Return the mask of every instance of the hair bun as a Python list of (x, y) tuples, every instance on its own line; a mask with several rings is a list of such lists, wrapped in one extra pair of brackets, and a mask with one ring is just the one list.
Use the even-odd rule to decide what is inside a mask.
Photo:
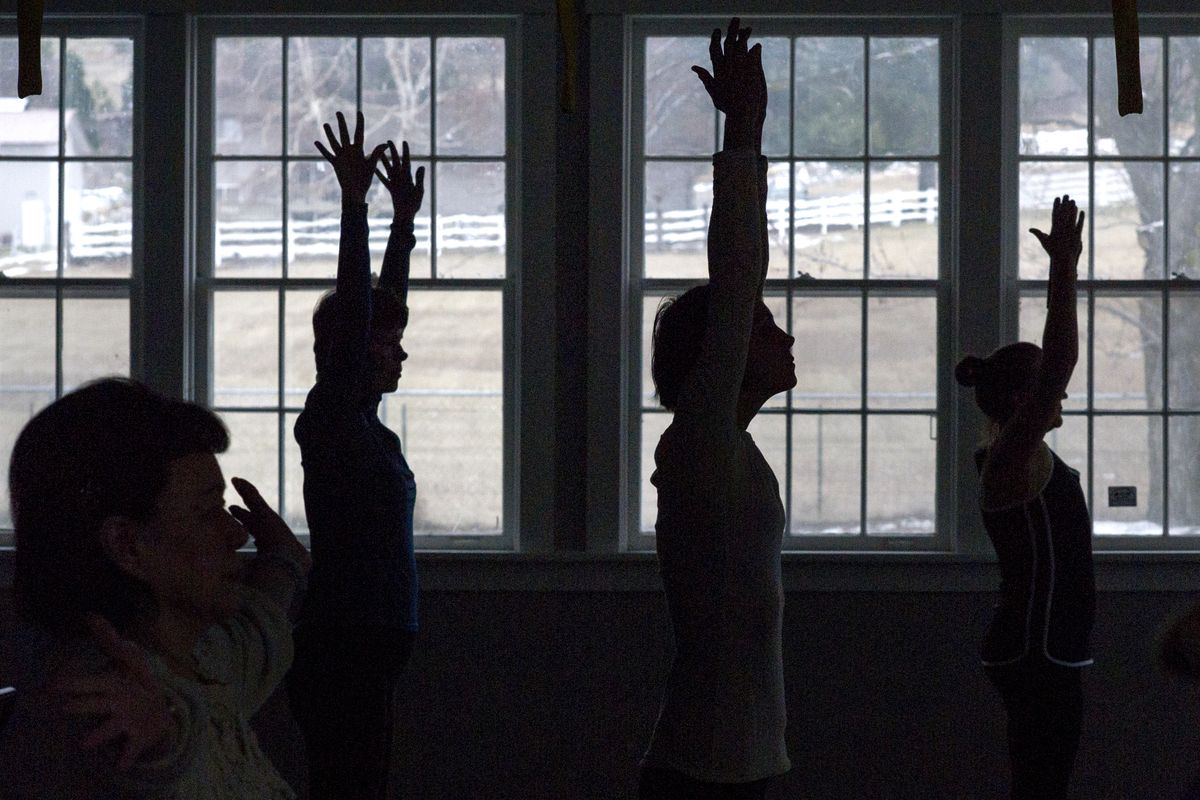
[(968, 355), (961, 360), (956, 367), (954, 375), (958, 384), (965, 387), (974, 387), (979, 383), (984, 365), (984, 360), (974, 355)]

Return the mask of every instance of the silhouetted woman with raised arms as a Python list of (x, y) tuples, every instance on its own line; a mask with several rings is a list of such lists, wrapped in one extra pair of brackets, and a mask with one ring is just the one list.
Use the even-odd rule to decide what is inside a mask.
[(659, 309), (654, 326), (652, 374), (661, 403), (674, 414), (657, 447), (652, 482), (658, 490), (657, 553), (675, 640), (675, 651), (662, 707), (641, 774), (639, 795), (642, 800), (764, 797), (768, 780), (790, 769), (784, 738), (786, 724), (781, 647), (782, 599), (780, 552), (785, 519), (776, 478), (746, 428), (767, 399), (796, 385), (791, 337), (777, 327), (762, 298), (767, 262), (765, 204), (767, 163), (761, 155), (761, 133), (767, 104), (760, 45), (747, 50), (748, 31), (732, 20), (722, 47), (720, 31), (713, 31), (710, 52), (714, 74), (693, 66), (719, 111), (725, 112), (724, 149), (714, 156), (714, 201), (708, 241), (709, 284), (695, 287)]
[[(423, 168), (413, 182), (407, 142), (400, 156), (391, 141), (365, 156), (362, 141), (363, 117), (359, 112), (353, 139), (340, 112), (338, 137), (328, 124), (324, 125), (330, 148), (315, 144), (335, 170), (343, 197), (336, 289), (321, 299), (313, 315), (317, 378), (295, 427), (304, 473), (304, 495), (314, 562), (308, 595), (296, 631), (296, 663), (288, 679), (289, 700), (307, 744), (311, 795), (314, 800), (387, 797), (396, 685), (410, 653), (417, 626), (417, 577), (413, 546), (414, 477), (404, 457), (399, 438), (380, 421), (377, 411), (383, 393), (395, 391), (407, 355), (400, 344), (408, 317), (406, 302), (414, 219), (423, 197)], [(394, 215), (378, 286), (371, 285), (366, 196), (379, 162), (384, 165), (380, 178), (391, 193)]]
[(1066, 195), (1054, 202), (1051, 234), (1031, 229), (1050, 257), (1048, 308), (1041, 348), (1023, 341), (1005, 346), (984, 359), (969, 355), (957, 365), (955, 376), (960, 385), (974, 387), (977, 405), (988, 416), (988, 443), (975, 454), (980, 472), (980, 505), (985, 528), (997, 554), (1001, 576), (1000, 601), (982, 647), (983, 662), (1005, 705), (1013, 800), (1065, 798), (1081, 732), (1082, 710), (1081, 668), (1091, 663), (1089, 644), (1095, 602), (1090, 519), (1077, 471), (1067, 466), (1042, 440), (1047, 433), (1062, 424), (1062, 399), (1077, 360), (1076, 275), (1085, 216)]

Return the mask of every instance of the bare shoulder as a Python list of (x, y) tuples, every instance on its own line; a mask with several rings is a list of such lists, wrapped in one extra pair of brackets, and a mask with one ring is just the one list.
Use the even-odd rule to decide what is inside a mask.
[(1007, 463), (997, 464), (990, 458), (985, 459), (980, 480), (981, 489), (980, 498), (981, 507), (986, 511), (997, 511), (1023, 504), (1035, 498), (1044, 490), (1053, 470), (1053, 456), (1049, 448), (1042, 442), (1027, 461), (1017, 464)]

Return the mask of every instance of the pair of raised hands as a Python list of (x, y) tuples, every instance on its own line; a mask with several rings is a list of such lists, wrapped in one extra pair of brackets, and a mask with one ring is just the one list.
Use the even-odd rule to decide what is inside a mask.
[(335, 135), (330, 123), (324, 123), (324, 130), (329, 143), (328, 149), (319, 140), (313, 143), (333, 167), (342, 191), (343, 206), (364, 204), (373, 179), (376, 175), (391, 194), (395, 217), (412, 221), (421, 205), (424, 189), (424, 166), (417, 169), (414, 182), (408, 143), (402, 141), (402, 152), (398, 152), (393, 141), (389, 140), (375, 147), (369, 155), (365, 154), (363, 144), (364, 119), (361, 111), (357, 113), (354, 135), (350, 135), (344, 115), (338, 111), (336, 115), (339, 136)]

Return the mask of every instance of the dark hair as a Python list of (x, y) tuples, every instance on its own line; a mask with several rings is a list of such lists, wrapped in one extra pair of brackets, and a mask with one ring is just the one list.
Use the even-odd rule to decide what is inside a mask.
[(1015, 394), (1027, 386), (1034, 375), (1037, 364), (1041, 357), (1041, 350), (1037, 345), (1026, 342), (1017, 342), (1000, 348), (984, 359), (970, 354), (963, 358), (955, 368), (955, 380), (963, 387), (974, 387), (976, 404), (990, 418), (998, 422), (1005, 422), (1016, 410), (1013, 403)]
[(9, 487), (16, 542), (14, 592), (19, 615), (58, 633), (75, 634), (85, 631), (85, 614), (98, 612), (121, 631), (154, 604), (148, 586), (109, 561), (98, 534), (105, 519), (119, 515), (143, 522), (153, 516), (157, 501), (168, 481), (170, 462), (190, 454), (223, 452), (229, 445), (228, 433), (218, 416), (199, 405), (163, 396), (129, 379), (105, 378), (88, 384), (48, 405), (27, 423), (14, 446), (9, 467)]
[(677, 297), (664, 299), (657, 310), (652, 334), (651, 373), (657, 395), (664, 408), (672, 411), (676, 408), (679, 391), (685, 379), (696, 363), (707, 324), (709, 285), (704, 284), (692, 288)]
[[(319, 373), (330, 356), (331, 339), (338, 323), (340, 302), (336, 290), (331, 290), (320, 298), (313, 312), (314, 351)], [(374, 286), (371, 290), (371, 329), (380, 330), (406, 327), (408, 320), (408, 308), (401, 301), (396, 292), (389, 288)]]

